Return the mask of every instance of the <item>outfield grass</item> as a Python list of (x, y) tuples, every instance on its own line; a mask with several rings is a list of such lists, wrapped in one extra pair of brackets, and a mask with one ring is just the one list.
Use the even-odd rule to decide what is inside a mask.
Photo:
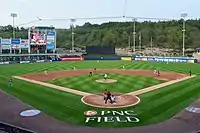
[(116, 74), (108, 73), (108, 78), (117, 80), (117, 82), (115, 83), (109, 84), (99, 83), (94, 81), (98, 79), (103, 79), (103, 73), (101, 74), (95, 74), (89, 78), (88, 75), (76, 76), (69, 77), (59, 78), (55, 80), (49, 81), (49, 83), (54, 84), (65, 87), (71, 88), (73, 89), (91, 93), (101, 93), (106, 89), (107, 89), (112, 92), (126, 93), (130, 92), (144, 88), (158, 84), (162, 83), (162, 81), (157, 80), (151, 77), (137, 76), (132, 75), (128, 75)]
[[(166, 120), (174, 115), (187, 106), (196, 99), (200, 97), (200, 93), (199, 89), (200, 87), (199, 80), (200, 68), (198, 64), (191, 64), (173, 63), (165, 64), (167, 63), (145, 62), (138, 62), (116, 61), (101, 61), (98, 64), (97, 61), (81, 61), (79, 62), (57, 62), (49, 63), (27, 64), (1, 65), (0, 68), (0, 86), (2, 90), (15, 96), (16, 97), (29, 104), (60, 120), (73, 124), (79, 125), (100, 126), (113, 127), (134, 126), (145, 125), (160, 122)], [(115, 109), (118, 110), (134, 110), (138, 115), (139, 120), (140, 118), (140, 123), (97, 123), (93, 122), (86, 124), (84, 122), (85, 117), (82, 113), (86, 110), (94, 109), (98, 111), (105, 110), (107, 109), (100, 109), (87, 106), (80, 102), (81, 97), (76, 95), (56, 90), (38, 85), (15, 79), (13, 79), (14, 87), (12, 88), (8, 86), (8, 81), (10, 77), (27, 73), (33, 73), (42, 72), (45, 70), (49, 71), (62, 70), (71, 70), (74, 66), (78, 69), (84, 69), (95, 68), (100, 69), (106, 68), (111, 69), (122, 68), (123, 65), (127, 69), (140, 69), (153, 70), (156, 68), (160, 70), (180, 72), (183, 73), (187, 73), (191, 70), (198, 77), (172, 85), (163, 88), (155, 91), (140, 95), (141, 103), (133, 107), (126, 108), (122, 109)]]

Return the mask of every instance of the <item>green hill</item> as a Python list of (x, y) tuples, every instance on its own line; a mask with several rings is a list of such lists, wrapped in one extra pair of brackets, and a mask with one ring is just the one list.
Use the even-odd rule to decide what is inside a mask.
[[(75, 35), (75, 44), (79, 46), (94, 45), (109, 45), (119, 47), (128, 47), (128, 39), (130, 35), (131, 41), (131, 45), (133, 41), (133, 34), (132, 36), (133, 28), (133, 22), (107, 22), (109, 23), (104, 23), (100, 25), (94, 24), (86, 23), (82, 26), (78, 26), (74, 29)], [(141, 32), (142, 45), (146, 47), (150, 47), (150, 39), (152, 36), (154, 46), (165, 48), (170, 48), (181, 49), (182, 45), (182, 24), (183, 20), (172, 20), (174, 21), (156, 22), (152, 22), (148, 21), (142, 22), (136, 22), (136, 29), (137, 33), (136, 38), (136, 45), (139, 41), (139, 35)], [(200, 20), (186, 20), (186, 43), (185, 47), (194, 48), (199, 46), (200, 34)], [(57, 29), (57, 47), (71, 47), (71, 29)], [(12, 25), (6, 26), (0, 26), (0, 37), (8, 38), (12, 37)], [(27, 33), (27, 29), (22, 28), (16, 28), (17, 34), (16, 32), (16, 37), (21, 38), (26, 38), (28, 37)]]

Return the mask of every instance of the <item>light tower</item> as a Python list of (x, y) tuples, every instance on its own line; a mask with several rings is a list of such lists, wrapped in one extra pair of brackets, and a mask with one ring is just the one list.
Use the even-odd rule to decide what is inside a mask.
[(136, 20), (138, 19), (134, 18), (133, 19), (133, 50), (135, 53), (136, 41)]
[(70, 23), (71, 27), (72, 32), (71, 30), (72, 38), (72, 51), (74, 51), (74, 33), (75, 35), (74, 30), (74, 22), (76, 22), (76, 19), (70, 19), (70, 20), (71, 25)]
[(185, 56), (185, 30), (186, 32), (185, 27), (185, 18), (187, 17), (187, 13), (182, 13), (181, 16), (183, 20), (183, 24), (182, 35), (182, 44), (183, 42), (182, 51), (182, 55)]
[(11, 13), (10, 16), (12, 17), (13, 21), (13, 38), (15, 38), (15, 19), (17, 16), (17, 14), (15, 13)]

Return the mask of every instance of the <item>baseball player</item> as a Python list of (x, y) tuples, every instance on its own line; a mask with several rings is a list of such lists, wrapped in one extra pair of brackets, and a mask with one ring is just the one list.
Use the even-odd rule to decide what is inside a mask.
[(9, 86), (13, 86), (13, 82), (11, 78), (9, 81)]
[(122, 66), (123, 69), (125, 69), (125, 66)]
[(111, 99), (113, 103), (116, 103), (116, 99), (115, 95), (111, 95)]
[(154, 70), (154, 75), (157, 75), (157, 70)]
[(107, 104), (107, 102), (109, 99), (112, 105), (113, 102), (111, 98), (111, 94), (108, 90), (107, 95), (107, 96), (105, 100), (105, 104)]
[(75, 69), (77, 68), (73, 67), (74, 70), (77, 70)]
[(105, 81), (106, 80), (108, 76), (105, 72), (104, 77)]
[(191, 70), (189, 72), (191, 78), (192, 73)]
[(107, 88), (103, 93), (104, 100), (106, 100), (108, 91)]
[(45, 69), (44, 74), (47, 75), (48, 75), (48, 73)]
[(92, 76), (92, 72), (89, 72), (89, 76)]
[(157, 76), (160, 76), (160, 71), (158, 69), (157, 74)]
[(94, 74), (96, 72), (96, 68), (94, 68)]

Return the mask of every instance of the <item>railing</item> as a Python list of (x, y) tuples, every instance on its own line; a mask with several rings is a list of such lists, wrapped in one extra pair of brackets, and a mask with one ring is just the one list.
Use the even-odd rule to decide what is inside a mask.
[(36, 133), (30, 130), (19, 127), (9, 124), (2, 122), (0, 122), (0, 132), (13, 133)]

